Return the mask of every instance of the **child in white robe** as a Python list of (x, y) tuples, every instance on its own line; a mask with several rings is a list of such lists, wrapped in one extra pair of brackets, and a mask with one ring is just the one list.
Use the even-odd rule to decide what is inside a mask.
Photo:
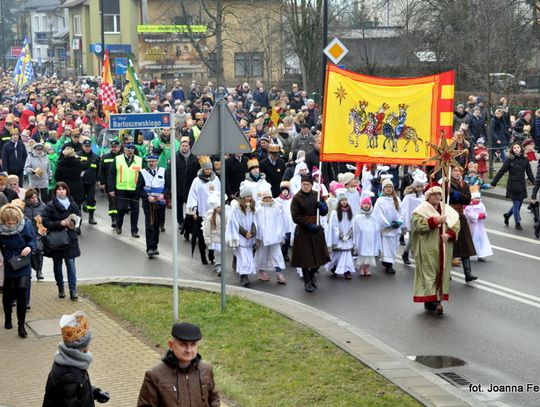
[[(402, 233), (404, 234), (411, 231), (411, 221), (412, 213), (425, 199), (423, 191), (427, 183), (427, 175), (421, 170), (417, 169), (413, 174), (413, 183), (405, 189), (403, 200), (400, 205), (401, 219), (403, 220)], [(410, 249), (412, 245), (412, 233), (409, 233), (409, 238), (402, 255), (403, 262), (407, 265), (411, 264), (409, 256)]]
[(229, 247), (233, 248), (236, 256), (236, 271), (240, 276), (241, 285), (248, 286), (250, 283), (248, 275), (256, 274), (256, 270), (253, 253), (253, 247), (255, 243), (256, 234), (255, 211), (255, 202), (253, 198), (252, 191), (248, 188), (244, 186), (240, 188), (240, 197), (238, 201), (234, 201), (230, 216), (227, 222), (226, 233), (225, 239)]
[(286, 284), (286, 280), (283, 274), (285, 267), (281, 246), (284, 236), (285, 220), (282, 212), (282, 208), (272, 197), (271, 190), (261, 191), (261, 200), (258, 205), (255, 214), (257, 229), (257, 235), (258, 247), (255, 254), (255, 261), (257, 270), (259, 270), (259, 280), (264, 281), (270, 281), (267, 271), (275, 270), (278, 284)]
[(208, 204), (210, 208), (202, 223), (203, 237), (209, 251), (213, 252), (214, 262), (214, 270), (219, 277), (221, 273), (221, 215), (220, 198), (219, 194), (213, 193), (208, 197)]
[(325, 268), (335, 274), (339, 275), (343, 275), (345, 279), (350, 280), (355, 269), (352, 256), (353, 242), (353, 211), (348, 202), (345, 188), (337, 191), (337, 198), (338, 204), (332, 215), (329, 225), (331, 239), (327, 244), (332, 251), (331, 256), (331, 261), (326, 264)]
[(486, 257), (493, 255), (492, 248), (485, 228), (486, 210), (485, 206), (481, 201), (481, 197), (478, 186), (470, 188), (471, 192), (471, 203), (464, 208), (464, 214), (468, 221), (475, 250), (478, 257), (478, 261), (484, 262)]
[(353, 173), (347, 172), (345, 173), (338, 174), (338, 182), (344, 185), (347, 190), (347, 194), (346, 192), (348, 202), (353, 211), (353, 215), (359, 212), (360, 206), (360, 193), (359, 182)]
[(285, 222), (284, 229), (284, 242), (281, 247), (284, 260), (286, 262), (290, 261), (289, 254), (288, 254), (291, 243), (291, 237), (296, 225), (292, 222), (292, 217), (290, 209), (292, 200), (292, 195), (290, 192), (290, 181), (282, 181), (280, 184), (280, 195), (276, 198), (276, 202), (280, 204), (282, 208), (282, 211)]
[(370, 276), (371, 274), (369, 267), (376, 265), (376, 257), (380, 254), (381, 242), (380, 234), (374, 215), (373, 217), (371, 198), (365, 195), (361, 202), (360, 212), (355, 217), (353, 223), (354, 248), (357, 255), (356, 260), (356, 264), (359, 268), (360, 276)]
[(381, 235), (381, 245), (382, 251), (381, 262), (384, 267), (386, 272), (390, 274), (395, 274), (394, 264), (401, 230), (402, 221), (400, 211), (400, 201), (396, 193), (391, 179), (386, 178), (382, 183), (382, 194), (377, 200), (374, 207), (374, 215), (378, 225)]

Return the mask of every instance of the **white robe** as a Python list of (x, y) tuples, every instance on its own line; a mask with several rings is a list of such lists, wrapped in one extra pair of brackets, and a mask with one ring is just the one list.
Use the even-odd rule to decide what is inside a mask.
[(253, 246), (255, 242), (255, 237), (247, 238), (240, 234), (240, 227), (248, 231), (250, 231), (255, 221), (255, 214), (249, 209), (245, 214), (238, 206), (232, 209), (229, 219), (227, 222), (225, 239), (228, 245), (235, 250), (235, 254), (237, 259), (236, 266), (236, 272), (241, 275), (256, 274), (256, 271), (253, 254)]
[(467, 205), (464, 210), (464, 214), (468, 221), (475, 249), (478, 257), (484, 258), (493, 255), (492, 247), (489, 241), (487, 233), (485, 229), (485, 219), (477, 219), (481, 213), (486, 213), (486, 209), (483, 203), (480, 202), (475, 205)]
[(191, 213), (194, 213), (194, 208), (197, 208), (198, 216), (205, 218), (208, 212), (211, 208), (208, 204), (208, 199), (211, 193), (217, 193), (219, 196), (220, 190), (220, 182), (219, 178), (212, 174), (211, 181), (205, 182), (197, 176), (193, 181), (190, 188), (187, 201), (187, 208), (189, 208)]
[(356, 215), (353, 221), (353, 225), (354, 247), (357, 254), (356, 263), (358, 266), (367, 265), (376, 265), (375, 258), (380, 254), (381, 246), (381, 236), (375, 219), (373, 215), (362, 212), (360, 214)]
[[(347, 214), (343, 213), (342, 221), (338, 220), (338, 209), (333, 212), (328, 226), (330, 231), (331, 239), (327, 244), (332, 247), (331, 261), (324, 266), (328, 270), (332, 270), (335, 266), (335, 274), (343, 275), (346, 272), (355, 272), (354, 261), (353, 263), (352, 252), (354, 239), (353, 236), (353, 219), (349, 220)], [(345, 235), (349, 235), (349, 240), (344, 241), (340, 238)]]
[(259, 245), (255, 254), (255, 261), (257, 270), (271, 271), (277, 268), (284, 271), (285, 265), (283, 255), (281, 249), (281, 244), (284, 239), (285, 229), (288, 225), (283, 213), (283, 209), (280, 204), (275, 201), (270, 204), (261, 202), (257, 209), (255, 214), (257, 229), (257, 238)]
[(260, 201), (260, 196), (263, 191), (267, 190), (271, 190), (271, 186), (265, 179), (265, 175), (261, 173), (261, 176), (257, 182), (253, 181), (248, 175), (244, 181), (242, 181), (240, 188), (247, 187), (252, 191), (252, 195), (257, 205)]
[(394, 263), (397, 254), (398, 240), (401, 233), (401, 228), (392, 228), (391, 223), (395, 221), (401, 221), (400, 211), (395, 206), (393, 197), (389, 196), (380, 196), (375, 203), (373, 214), (376, 220), (379, 229), (381, 233), (381, 242), (382, 252), (381, 261), (389, 263)]
[(281, 205), (282, 209), (283, 217), (285, 222), (284, 229), (284, 233), (293, 233), (296, 226), (292, 220), (292, 215), (290, 210), (292, 199), (292, 195), (290, 199), (286, 199), (279, 197), (274, 200)]
[(421, 203), (425, 201), (425, 198), (423, 194), (420, 194), (418, 197), (414, 192), (404, 196), (403, 200), (400, 206), (401, 219), (404, 221), (402, 227), (403, 231), (411, 231), (411, 223), (412, 213)]
[(346, 194), (349, 206), (351, 207), (353, 212), (353, 216), (359, 213), (360, 209), (360, 204), (361, 200), (360, 193), (356, 188), (348, 188)]

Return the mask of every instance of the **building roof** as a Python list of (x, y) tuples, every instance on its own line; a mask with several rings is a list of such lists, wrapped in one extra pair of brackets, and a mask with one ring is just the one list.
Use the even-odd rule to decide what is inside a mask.
[(78, 6), (82, 4), (89, 4), (89, 1), (87, 0), (64, 0), (60, 6), (58, 7), (65, 8), (69, 8)]
[(58, 8), (60, 6), (61, 0), (27, 0), (25, 7), (26, 10), (41, 11), (45, 11), (54, 10)]

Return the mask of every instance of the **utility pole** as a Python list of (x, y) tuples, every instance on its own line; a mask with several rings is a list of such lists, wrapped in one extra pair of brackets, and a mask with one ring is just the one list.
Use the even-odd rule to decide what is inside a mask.
[(99, 0), (99, 11), (100, 15), (101, 35), (101, 42), (102, 48), (101, 57), (101, 63), (103, 66), (103, 61), (105, 54), (105, 48), (106, 50), (105, 43), (105, 32), (104, 23), (103, 0)]
[[(326, 47), (328, 43), (328, 0), (323, 0), (323, 17), (322, 40), (322, 50)], [(323, 51), (322, 68), (322, 82), (321, 93), (320, 106), (323, 106), (324, 95), (326, 75), (327, 56)]]
[(4, 11), (4, 7), (3, 0), (0, 0), (0, 10), (1, 26), (2, 48), (2, 66), (4, 74), (6, 74), (7, 68), (6, 60), (6, 56), (5, 35), (5, 24)]

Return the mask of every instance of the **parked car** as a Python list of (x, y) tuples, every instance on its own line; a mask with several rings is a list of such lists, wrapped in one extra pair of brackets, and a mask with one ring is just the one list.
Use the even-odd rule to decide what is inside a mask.
[(527, 85), (524, 80), (518, 80), (513, 74), (507, 73), (490, 73), (489, 75), (493, 82), (494, 88), (499, 92), (504, 94), (509, 93), (521, 92), (525, 89)]

